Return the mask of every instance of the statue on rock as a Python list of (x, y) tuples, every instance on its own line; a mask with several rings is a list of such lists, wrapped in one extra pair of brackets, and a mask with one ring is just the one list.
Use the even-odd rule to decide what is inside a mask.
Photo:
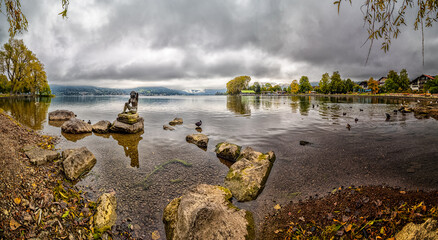
[(129, 102), (125, 103), (124, 108), (122, 113), (127, 113), (126, 111), (127, 109), (129, 110), (128, 113), (134, 114), (138, 113), (137, 112), (138, 100), (138, 93), (134, 91), (131, 91), (130, 96)]

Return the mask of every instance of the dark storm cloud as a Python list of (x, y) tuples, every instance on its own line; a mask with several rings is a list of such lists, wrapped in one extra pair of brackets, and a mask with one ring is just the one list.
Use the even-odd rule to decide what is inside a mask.
[[(375, 43), (368, 63), (365, 67), (368, 45), (361, 47), (367, 37), (359, 4), (343, 5), (339, 16), (331, 1), (273, 0), (268, 1), (230, 0), (206, 1), (202, 0), (134, 1), (71, 1), (69, 9), (69, 20), (62, 20), (57, 14), (61, 8), (57, 0), (42, 1), (24, 1), (23, 6), (30, 22), (29, 32), (23, 35), (27, 44), (45, 64), (50, 83), (67, 84), (103, 84), (116, 87), (118, 81), (132, 81), (133, 85), (168, 83), (180, 88), (191, 87), (224, 87), (227, 80), (239, 75), (249, 75), (255, 80), (259, 79), (289, 82), (303, 75), (309, 76), (311, 81), (318, 81), (324, 72), (340, 71), (342, 77), (360, 80), (386, 75), (389, 69), (399, 71), (406, 67), (411, 77), (423, 73), (438, 74), (437, 64), (438, 60), (438, 27), (426, 31), (425, 67), (421, 62), (421, 33), (412, 31), (412, 25), (405, 28), (400, 38), (393, 41), (390, 52), (386, 54), (379, 50), (379, 42)], [(7, 41), (7, 31), (5, 21), (1, 21), (0, 38), (3, 42)]]

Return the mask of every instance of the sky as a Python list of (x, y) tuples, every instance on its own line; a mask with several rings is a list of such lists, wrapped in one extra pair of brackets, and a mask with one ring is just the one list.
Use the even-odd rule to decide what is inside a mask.
[[(180, 90), (209, 88), (224, 89), (227, 81), (241, 75), (248, 75), (254, 81), (288, 84), (304, 75), (309, 77), (311, 82), (319, 82), (323, 73), (339, 71), (343, 79), (350, 78), (356, 82), (386, 76), (389, 70), (399, 71), (405, 67), (412, 79), (424, 73), (433, 75), (438, 74), (438, 26), (425, 30), (425, 66), (422, 65), (421, 46), (421, 32), (413, 30), (413, 22), (409, 21), (408, 26), (403, 28), (401, 36), (393, 41), (388, 54), (380, 50), (380, 43), (375, 42), (367, 65), (365, 63), (369, 45), (363, 45), (368, 35), (363, 23), (363, 15), (360, 9), (362, 1), (354, 1), (353, 5), (342, 4), (339, 15), (332, 0), (133, 0), (129, 1), (79, 0), (70, 1), (67, 20), (58, 15), (61, 10), (61, 0), (22, 0), (22, 9), (29, 22), (29, 31), (15, 37), (23, 40), (44, 64), (48, 77), (49, 84), (68, 85), (88, 85), (115, 88), (126, 88), (146, 86), (162, 86)], [(8, 25), (4, 15), (0, 15), (0, 41), (2, 45), (8, 41)]]

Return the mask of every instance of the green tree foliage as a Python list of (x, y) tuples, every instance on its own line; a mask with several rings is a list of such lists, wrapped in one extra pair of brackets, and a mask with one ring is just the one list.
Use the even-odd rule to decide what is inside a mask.
[[(0, 0), (0, 14), (6, 16), (9, 26), (9, 34), (12, 39), (17, 33), (22, 33), (23, 31), (27, 31), (28, 23), (27, 19), (23, 13), (21, 9), (21, 5), (20, 0)], [(61, 0), (63, 11), (59, 13), (63, 18), (67, 17), (67, 11), (69, 3), (69, 0)], [(3, 5), (5, 10), (3, 11)]]
[(385, 81), (384, 88), (386, 92), (403, 92), (409, 89), (409, 79), (408, 74), (406, 69), (402, 69), (399, 76), (398, 73), (393, 70), (388, 71), (387, 80)]
[(345, 93), (349, 92), (353, 92), (354, 91), (354, 87), (355, 83), (349, 78), (347, 80), (343, 81), (344, 87), (344, 91)]
[(253, 84), (254, 88), (253, 90), (254, 90), (256, 94), (260, 94), (261, 92), (261, 87), (259, 83), (260, 82), (256, 82)]
[[(368, 34), (368, 40), (370, 40), (370, 47), (368, 57), (373, 44), (373, 41), (381, 39), (383, 40), (381, 48), (386, 52), (389, 48), (392, 39), (399, 36), (404, 25), (406, 26), (405, 16), (408, 11), (413, 11), (417, 13), (413, 24), (415, 30), (421, 29), (422, 33), (423, 59), (423, 66), (424, 64), (424, 33), (423, 26), (432, 27), (433, 23), (438, 20), (438, 0), (398, 0), (373, 0), (371, 1), (364, 1), (361, 9), (364, 14), (364, 23), (367, 28)], [(339, 13), (341, 2), (347, 1), (351, 4), (353, 0), (337, 0), (333, 3), (338, 6), (338, 13)]]
[(430, 93), (434, 94), (438, 93), (438, 75), (432, 80), (428, 80), (425, 84), (424, 88), (430, 92)]
[(50, 88), (48, 84), (46, 75), (43, 64), (38, 59), (35, 54), (30, 51), (24, 44), (22, 40), (11, 39), (5, 44), (0, 52), (0, 73), (5, 75), (9, 84), (9, 88), (11, 94), (24, 93), (30, 93), (38, 95), (46, 95), (50, 94)]
[(302, 93), (306, 93), (313, 90), (313, 87), (311, 85), (307, 76), (303, 76), (300, 78), (299, 85), (299, 92)]
[(410, 81), (407, 70), (406, 69), (402, 69), (400, 73), (399, 84), (399, 88), (403, 91), (405, 91), (409, 89)]
[(379, 87), (378, 82), (371, 77), (368, 81), (367, 83), (368, 87), (368, 89), (371, 89), (372, 93), (376, 94), (377, 93), (379, 92)]
[(0, 93), (8, 93), (10, 90), (10, 84), (7, 78), (4, 74), (0, 74)]
[(230, 94), (239, 94), (241, 91), (242, 90), (247, 88), (249, 83), (251, 80), (252, 79), (248, 76), (238, 76), (240, 77), (236, 77), (228, 82), (226, 86), (227, 86), (227, 93)]
[(299, 85), (297, 80), (293, 80), (290, 86), (291, 88), (291, 93), (295, 94), (298, 93), (299, 89)]
[(324, 94), (328, 94), (330, 91), (330, 85), (329, 87), (330, 81), (330, 77), (328, 73), (324, 73), (319, 83), (319, 92)]
[(332, 93), (343, 93), (344, 91), (344, 84), (338, 71), (334, 71), (336, 72), (333, 72), (329, 86), (331, 94)]

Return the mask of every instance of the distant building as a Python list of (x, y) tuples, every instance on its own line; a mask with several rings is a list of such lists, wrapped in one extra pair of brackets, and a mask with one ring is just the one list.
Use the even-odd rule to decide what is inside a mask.
[(359, 83), (359, 87), (360, 85), (363, 89), (367, 89), (368, 87), (368, 82), (367, 81), (363, 81)]
[(378, 81), (379, 86), (383, 86), (384, 85), (386, 80), (387, 80), (387, 77), (381, 77)]
[(416, 78), (410, 82), (410, 89), (418, 91), (423, 90), (424, 86), (424, 85), (427, 81), (435, 79), (432, 76), (423, 74), (423, 75), (420, 76)]

